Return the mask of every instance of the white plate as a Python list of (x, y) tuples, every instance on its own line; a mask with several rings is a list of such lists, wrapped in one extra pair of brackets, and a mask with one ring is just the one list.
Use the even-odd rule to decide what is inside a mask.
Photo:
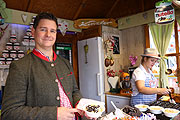
[[(77, 110), (78, 109), (85, 111), (86, 115), (93, 118), (97, 118), (101, 116), (101, 115), (105, 110), (105, 103), (103, 102), (90, 99), (88, 99), (82, 98), (79, 102), (77, 106)], [(86, 108), (88, 105), (92, 105), (90, 106), (97, 105), (95, 106), (99, 105), (100, 107), (99, 109), (98, 107), (98, 112), (96, 113), (92, 111), (93, 112), (88, 112)]]

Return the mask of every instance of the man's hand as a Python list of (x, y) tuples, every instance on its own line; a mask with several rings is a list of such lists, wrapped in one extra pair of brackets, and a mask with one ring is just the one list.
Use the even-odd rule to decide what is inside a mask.
[(74, 108), (58, 107), (58, 114), (57, 117), (58, 115), (58, 120), (72, 120), (75, 116), (75, 114), (73, 113), (78, 112), (78, 110)]

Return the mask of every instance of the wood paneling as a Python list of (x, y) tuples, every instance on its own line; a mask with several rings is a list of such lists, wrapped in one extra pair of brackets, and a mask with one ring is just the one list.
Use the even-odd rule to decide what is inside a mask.
[(121, 52), (123, 57), (123, 64), (128, 66), (124, 66), (125, 70), (126, 69), (131, 66), (130, 65), (129, 55), (138, 56), (138, 59), (135, 65), (133, 66), (139, 66), (139, 65), (141, 61), (141, 54), (143, 54), (145, 47), (145, 39), (144, 26), (137, 26), (139, 27), (134, 27), (129, 29), (123, 30), (122, 31), (122, 42), (123, 46), (122, 50), (124, 51)]
[(128, 16), (149, 10), (155, 8), (155, 3), (161, 0), (4, 0), (6, 3), (8, 8), (24, 11), (29, 12), (35, 13), (37, 14), (41, 12), (50, 12), (52, 13), (59, 18), (62, 18), (72, 20), (84, 18), (116, 18), (114, 19), (121, 18), (127, 16)]
[(88, 29), (83, 30), (82, 32), (77, 34), (78, 40), (81, 40), (94, 37), (99, 37), (97, 36), (101, 37), (102, 35), (102, 27), (100, 26), (94, 26)]

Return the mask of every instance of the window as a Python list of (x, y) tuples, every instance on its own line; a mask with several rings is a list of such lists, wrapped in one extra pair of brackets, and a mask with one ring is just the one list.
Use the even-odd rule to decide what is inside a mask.
[[(174, 88), (177, 87), (178, 87), (178, 83), (180, 83), (179, 78), (179, 77), (174, 76), (175, 70), (180, 68), (179, 65), (180, 61), (179, 59), (180, 53), (179, 55), (180, 47), (179, 49), (180, 42), (178, 42), (180, 39), (180, 27), (176, 21), (175, 24), (173, 32), (171, 36), (170, 42), (168, 48), (166, 52), (166, 55), (168, 59), (166, 61), (167, 69), (173, 70), (172, 71), (172, 73), (168, 75), (168, 78), (169, 86)], [(145, 47), (148, 47), (155, 48), (155, 47), (152, 36), (150, 30), (149, 28), (149, 40), (146, 40), (147, 43), (149, 41), (150, 43), (146, 45), (150, 45)], [(159, 78), (159, 65), (157, 62), (156, 66), (155, 64), (152, 70), (155, 75), (155, 78), (156, 76), (158, 80)], [(177, 36), (179, 37), (176, 37)]]

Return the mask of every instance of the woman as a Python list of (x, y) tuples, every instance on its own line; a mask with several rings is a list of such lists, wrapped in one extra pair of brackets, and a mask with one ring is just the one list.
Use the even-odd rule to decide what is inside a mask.
[(155, 63), (160, 59), (158, 56), (156, 49), (152, 48), (147, 48), (142, 56), (142, 58), (141, 63), (139, 67), (135, 69), (132, 75), (131, 83), (133, 91), (131, 99), (131, 106), (133, 106), (137, 104), (148, 104), (154, 101), (156, 101), (157, 97), (157, 94), (168, 94), (168, 92), (172, 90), (164, 88), (157, 88), (157, 80), (154, 76), (151, 70)]

